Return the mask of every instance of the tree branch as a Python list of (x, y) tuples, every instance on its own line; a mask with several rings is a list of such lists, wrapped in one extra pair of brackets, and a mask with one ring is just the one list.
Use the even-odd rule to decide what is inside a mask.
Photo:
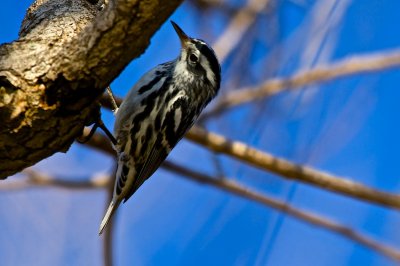
[(220, 100), (215, 104), (213, 109), (202, 115), (202, 119), (227, 111), (231, 108), (257, 100), (272, 96), (284, 91), (327, 81), (357, 74), (361, 74), (380, 71), (391, 68), (400, 67), (400, 51), (397, 50), (379, 54), (370, 54), (350, 57), (326, 66), (318, 66), (317, 68), (301, 72), (289, 78), (279, 78), (268, 80), (261, 85), (238, 89), (220, 97)]
[[(240, 184), (227, 178), (214, 178), (201, 173), (176, 164), (169, 161), (165, 161), (162, 166), (165, 169), (193, 181), (212, 186), (219, 189), (235, 195), (261, 204), (287, 214), (301, 221), (311, 224), (315, 226), (340, 235), (348, 239), (363, 245), (396, 261), (400, 261), (400, 252), (393, 248), (380, 243), (343, 225), (326, 218), (293, 207), (283, 202), (266, 196), (247, 188)], [(28, 176), (31, 184), (42, 186), (55, 186), (70, 189), (87, 189), (110, 188), (110, 177), (92, 178), (87, 181), (62, 181), (59, 179), (49, 177), (31, 170), (25, 170)], [(109, 228), (106, 233), (104, 240), (105, 257), (106, 265), (112, 265), (112, 237), (111, 228)], [(104, 151), (112, 155), (114, 151), (110, 148)], [(91, 143), (92, 148), (95, 144)]]
[(254, 201), (266, 206), (287, 214), (303, 222), (311, 224), (315, 226), (338, 234), (348, 239), (363, 245), (396, 261), (400, 261), (400, 252), (393, 248), (382, 244), (355, 231), (348, 227), (328, 219), (293, 207), (278, 200), (273, 199), (244, 187), (242, 185), (227, 178), (221, 179), (217, 179), (178, 165), (171, 162), (165, 162), (163, 165), (164, 168), (191, 180), (194, 180), (202, 184), (209, 185), (236, 195), (240, 197)]
[[(113, 256), (114, 252), (113, 246), (113, 242), (115, 230), (115, 221), (118, 216), (118, 213), (115, 213), (115, 214), (110, 220), (106, 229), (104, 233), (103, 240), (103, 247), (104, 265), (106, 266), (110, 266), (114, 265), (113, 262)], [(115, 175), (116, 169), (118, 167), (114, 166), (115, 170), (113, 175), (108, 179), (107, 190), (107, 197), (106, 204), (104, 210), (106, 211), (108, 207), (109, 202), (111, 202), (113, 196), (114, 186)]]
[(229, 24), (224, 32), (213, 45), (213, 48), (218, 57), (221, 63), (225, 60), (232, 50), (235, 48), (242, 38), (243, 35), (254, 22), (261, 11), (267, 7), (269, 0), (248, 0), (245, 6), (242, 8), (234, 15)]
[(184, 136), (189, 140), (206, 147), (211, 150), (216, 152), (225, 154), (242, 161), (246, 163), (276, 174), (282, 177), (302, 182), (358, 199), (392, 208), (400, 209), (400, 196), (373, 189), (361, 184), (342, 177), (338, 177), (306, 166), (298, 165), (248, 146), (246, 144), (236, 141), (231, 141), (220, 135), (209, 132), (201, 128), (195, 126)]
[(13, 174), (59, 151), (66, 151), (72, 143), (81, 133), (84, 126), (91, 123), (99, 110), (97, 102), (104, 89), (123, 69), (132, 59), (140, 55), (146, 48), (152, 35), (183, 0), (162, 1), (158, 0), (119, 0), (111, 1), (104, 11), (99, 12), (96, 6), (91, 4), (86, 0), (67, 1), (61, 0), (51, 0), (47, 1), (37, 0), (28, 10), (21, 27), (19, 40), (9, 44), (0, 45), (0, 119), (3, 125), (0, 129), (0, 179)]
[(0, 190), (7, 191), (19, 189), (23, 189), (28, 188), (33, 186), (48, 187), (53, 187), (64, 189), (77, 190), (81, 190), (104, 189), (109, 183), (110, 176), (106, 175), (102, 175), (94, 176), (88, 179), (74, 180), (65, 179), (61, 178), (55, 178), (51, 176), (36, 171), (28, 168), (23, 171), (26, 177), (24, 180), (12, 181), (8, 183), (1, 183)]
[[(299, 165), (251, 147), (241, 142), (229, 140), (223, 136), (205, 130), (197, 126), (194, 126), (186, 133), (185, 138), (215, 152), (225, 154), (248, 164), (273, 173), (284, 178), (295, 180), (345, 195), (360, 200), (396, 209), (400, 209), (400, 195), (379, 191), (343, 177), (338, 177), (331, 174), (314, 169), (310, 167)], [(115, 154), (109, 144), (106, 144), (110, 147), (103, 147), (107, 141), (101, 139), (105, 137), (99, 134), (95, 134), (96, 137), (91, 140), (88, 144), (95, 148)], [(111, 104), (107, 104), (105, 97), (102, 98), (106, 108), (111, 108)], [(121, 99), (116, 99), (119, 106)]]

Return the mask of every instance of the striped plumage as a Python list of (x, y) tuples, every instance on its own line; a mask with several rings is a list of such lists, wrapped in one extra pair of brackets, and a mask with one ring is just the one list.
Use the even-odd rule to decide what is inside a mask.
[(172, 23), (181, 41), (182, 48), (179, 57), (172, 61), (159, 65), (146, 73), (130, 91), (122, 103), (117, 113), (114, 128), (114, 133), (118, 142), (115, 146), (118, 153), (118, 163), (113, 198), (104, 217), (100, 226), (100, 235), (114, 212), (122, 201), (128, 200), (137, 189), (154, 173), (170, 152), (196, 120), (203, 109), (218, 92), (220, 85), (220, 66), (214, 52), (204, 41), (188, 37), (173, 21)]

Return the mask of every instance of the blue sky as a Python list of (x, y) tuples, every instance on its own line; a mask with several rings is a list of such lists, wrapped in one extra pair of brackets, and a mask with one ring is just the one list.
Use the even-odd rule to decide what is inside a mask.
[[(372, 265), (395, 265), (392, 261), (364, 247), (334, 234), (316, 228), (260, 205), (175, 176), (161, 169), (119, 210), (114, 241), (116, 265)], [(398, 70), (388, 70), (376, 73), (357, 75), (312, 86), (294, 92), (281, 94), (257, 104), (245, 105), (206, 123), (208, 128), (261, 149), (299, 163), (304, 163), (340, 176), (348, 177), (371, 186), (396, 193), (400, 190), (400, 173), (398, 153), (400, 146), (397, 118), (400, 109), (398, 83), (400, 76)], [(258, 84), (269, 78), (284, 76), (351, 56), (397, 49), (400, 37), (395, 30), (400, 21), (398, 14), (400, 2), (385, 0), (356, 1), (352, 0), (288, 1), (278, 1), (269, 17), (261, 17), (244, 36), (253, 42), (242, 42), (223, 65), (223, 89)], [(0, 256), (4, 265), (102, 265), (102, 239), (97, 236), (98, 226), (107, 202), (105, 191), (74, 191), (46, 188), (32, 188), (18, 191), (2, 191), (0, 198)], [(340, 222), (380, 241), (400, 248), (399, 217), (398, 212), (371, 205), (301, 184), (295, 183), (250, 167), (226, 157), (218, 156), (225, 174), (261, 192), (289, 202), (295, 206)], [(74, 143), (67, 154), (58, 154), (39, 163), (36, 168), (48, 173), (70, 178), (86, 178), (95, 174), (110, 173), (113, 168), (113, 159)], [(170, 24), (166, 22), (153, 38), (147, 51), (138, 59), (132, 62), (112, 84), (117, 95), (123, 96), (141, 75), (155, 65), (175, 58), (179, 50), (179, 41)], [(199, 37), (213, 43), (223, 31), (228, 18), (218, 12), (203, 16), (189, 4), (183, 4), (172, 17), (189, 35)], [(210, 174), (215, 173), (214, 163), (205, 149), (183, 140), (169, 158), (174, 161)], [(30, 1), (6, 1), (0, 11), (0, 22), (3, 26), (0, 32), (0, 42), (9, 42), (16, 38), (19, 26)], [(114, 118), (105, 110), (104, 117), (111, 128)], [(249, 64), (242, 72), (238, 66)], [(244, 1), (232, 1), (238, 4)]]

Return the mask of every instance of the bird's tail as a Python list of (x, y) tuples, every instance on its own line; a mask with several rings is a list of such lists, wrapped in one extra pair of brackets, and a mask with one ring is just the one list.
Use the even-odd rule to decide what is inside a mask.
[(119, 205), (121, 201), (122, 200), (116, 199), (112, 199), (112, 200), (101, 223), (99, 231), (99, 235), (101, 235), (103, 231), (109, 222), (114, 212), (115, 212)]

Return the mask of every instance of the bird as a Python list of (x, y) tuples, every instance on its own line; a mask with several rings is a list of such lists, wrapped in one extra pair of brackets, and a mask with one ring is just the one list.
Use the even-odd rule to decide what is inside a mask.
[(175, 22), (170, 21), (180, 40), (181, 46), (179, 56), (174, 60), (158, 65), (143, 75), (128, 93), (121, 104), (116, 114), (114, 128), (114, 134), (117, 141), (114, 147), (117, 152), (118, 161), (112, 199), (100, 225), (99, 234), (100, 236), (121, 202), (126, 202), (138, 189), (159, 167), (171, 151), (195, 122), (204, 108), (217, 94), (220, 88), (221, 78), (221, 68), (214, 50), (203, 40), (189, 37)]

